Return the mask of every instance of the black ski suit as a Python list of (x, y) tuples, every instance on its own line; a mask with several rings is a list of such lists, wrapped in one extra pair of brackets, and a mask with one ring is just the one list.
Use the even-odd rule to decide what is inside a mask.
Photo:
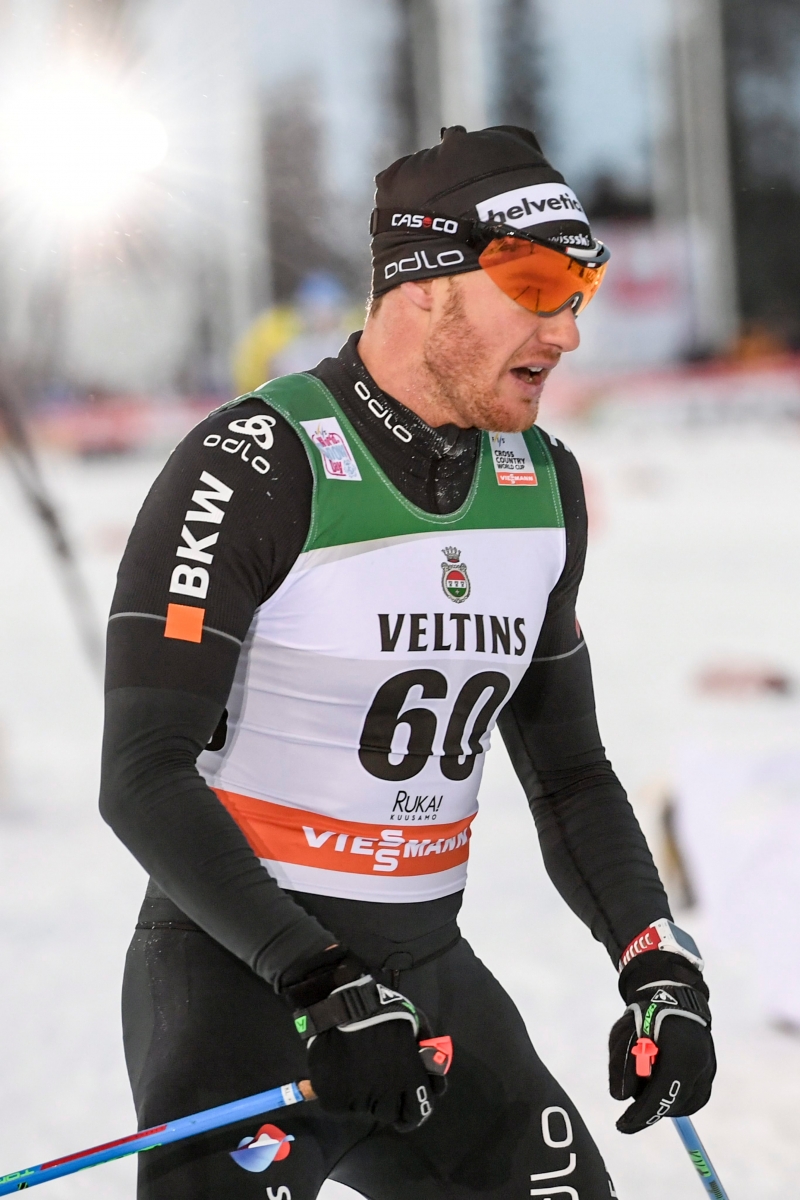
[[(224, 464), (235, 490), (215, 552), (216, 586), (205, 621), (218, 635), (196, 645), (164, 638), (165, 595), (184, 515), (200, 471), (217, 469), (230, 410), (209, 416), (179, 444), (145, 501), (123, 558), (109, 626), (106, 721), (101, 812), (152, 877), (127, 960), (123, 1000), (125, 1049), (140, 1125), (148, 1126), (305, 1076), (305, 1054), (286, 1003), (276, 990), (293, 965), (341, 939), (381, 980), (400, 989), (425, 1011), (437, 1033), (451, 1033), (456, 1051), (448, 1090), (422, 1128), (402, 1136), (365, 1118), (332, 1118), (311, 1105), (275, 1114), (271, 1122), (296, 1138), (287, 1157), (262, 1175), (241, 1170), (227, 1154), (269, 1117), (141, 1156), (140, 1200), (268, 1197), (272, 1200), (311, 1200), (328, 1176), (374, 1198), (563, 1196), (579, 1200), (605, 1200), (613, 1192), (599, 1153), (571, 1101), (539, 1060), (513, 1003), (460, 935), (457, 924), (461, 893), (414, 905), (373, 903), (282, 891), (259, 862), (238, 826), (198, 773), (194, 762), (205, 745), (225, 736), (225, 707), (241, 644), (256, 610), (282, 584), (304, 544), (311, 512), (312, 475), (300, 438), (277, 412), (268, 477), (232, 456)], [(551, 597), (531, 665), (498, 722), (533, 812), (548, 873), (567, 902), (608, 950), (615, 964), (626, 945), (654, 919), (670, 915), (667, 899), (634, 814), (604, 753), (597, 730), (588, 653), (574, 615), (586, 544), (586, 513), (579, 468), (567, 448), (553, 439), (552, 451), (566, 520), (567, 561)], [(313, 372), (332, 393), (379, 466), (409, 501), (430, 512), (453, 513), (469, 491), (479, 446), (478, 431), (428, 427), (404, 406), (381, 393), (360, 362), (355, 334), (336, 359), (327, 359)], [(237, 405), (238, 419), (267, 411), (261, 398)], [(391, 431), (399, 424), (411, 437), (400, 441)]]

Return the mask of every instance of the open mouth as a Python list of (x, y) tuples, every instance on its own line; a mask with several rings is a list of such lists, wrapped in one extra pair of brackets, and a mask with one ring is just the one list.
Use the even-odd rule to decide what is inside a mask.
[(547, 368), (522, 366), (510, 369), (512, 374), (525, 383), (535, 383), (540, 381)]

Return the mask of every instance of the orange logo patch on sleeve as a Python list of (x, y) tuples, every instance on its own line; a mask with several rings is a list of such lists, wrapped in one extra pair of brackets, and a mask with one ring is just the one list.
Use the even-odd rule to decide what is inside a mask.
[(203, 626), (205, 614), (205, 608), (174, 603), (168, 603), (164, 633), (164, 637), (198, 643), (202, 641)]

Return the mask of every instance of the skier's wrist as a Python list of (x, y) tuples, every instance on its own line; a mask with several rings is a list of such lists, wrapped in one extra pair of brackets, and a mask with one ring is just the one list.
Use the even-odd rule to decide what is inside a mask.
[(333, 991), (355, 980), (368, 973), (368, 969), (343, 943), (338, 943), (308, 959), (296, 963), (282, 975), (279, 991), (295, 1009), (307, 1007), (325, 1000)]
[(621, 954), (618, 967), (620, 972), (633, 961), (641, 957), (657, 952), (668, 952), (684, 959), (701, 973), (705, 964), (693, 937), (676, 925), (668, 918), (660, 918), (655, 920), (630, 941)]
[(693, 987), (708, 1000), (709, 990), (703, 978), (701, 971), (682, 956), (668, 951), (655, 950), (630, 961), (620, 974), (618, 984), (620, 995), (629, 1004), (640, 988), (651, 983), (670, 983)]

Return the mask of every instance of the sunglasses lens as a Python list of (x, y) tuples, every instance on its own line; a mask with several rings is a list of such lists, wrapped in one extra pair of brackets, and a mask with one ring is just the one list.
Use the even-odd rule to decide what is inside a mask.
[(479, 258), (480, 265), (503, 292), (526, 309), (539, 315), (553, 315), (570, 304), (576, 313), (582, 311), (597, 291), (605, 273), (606, 265), (588, 266), (557, 250), (519, 238), (507, 237), (495, 239), (484, 249)]

